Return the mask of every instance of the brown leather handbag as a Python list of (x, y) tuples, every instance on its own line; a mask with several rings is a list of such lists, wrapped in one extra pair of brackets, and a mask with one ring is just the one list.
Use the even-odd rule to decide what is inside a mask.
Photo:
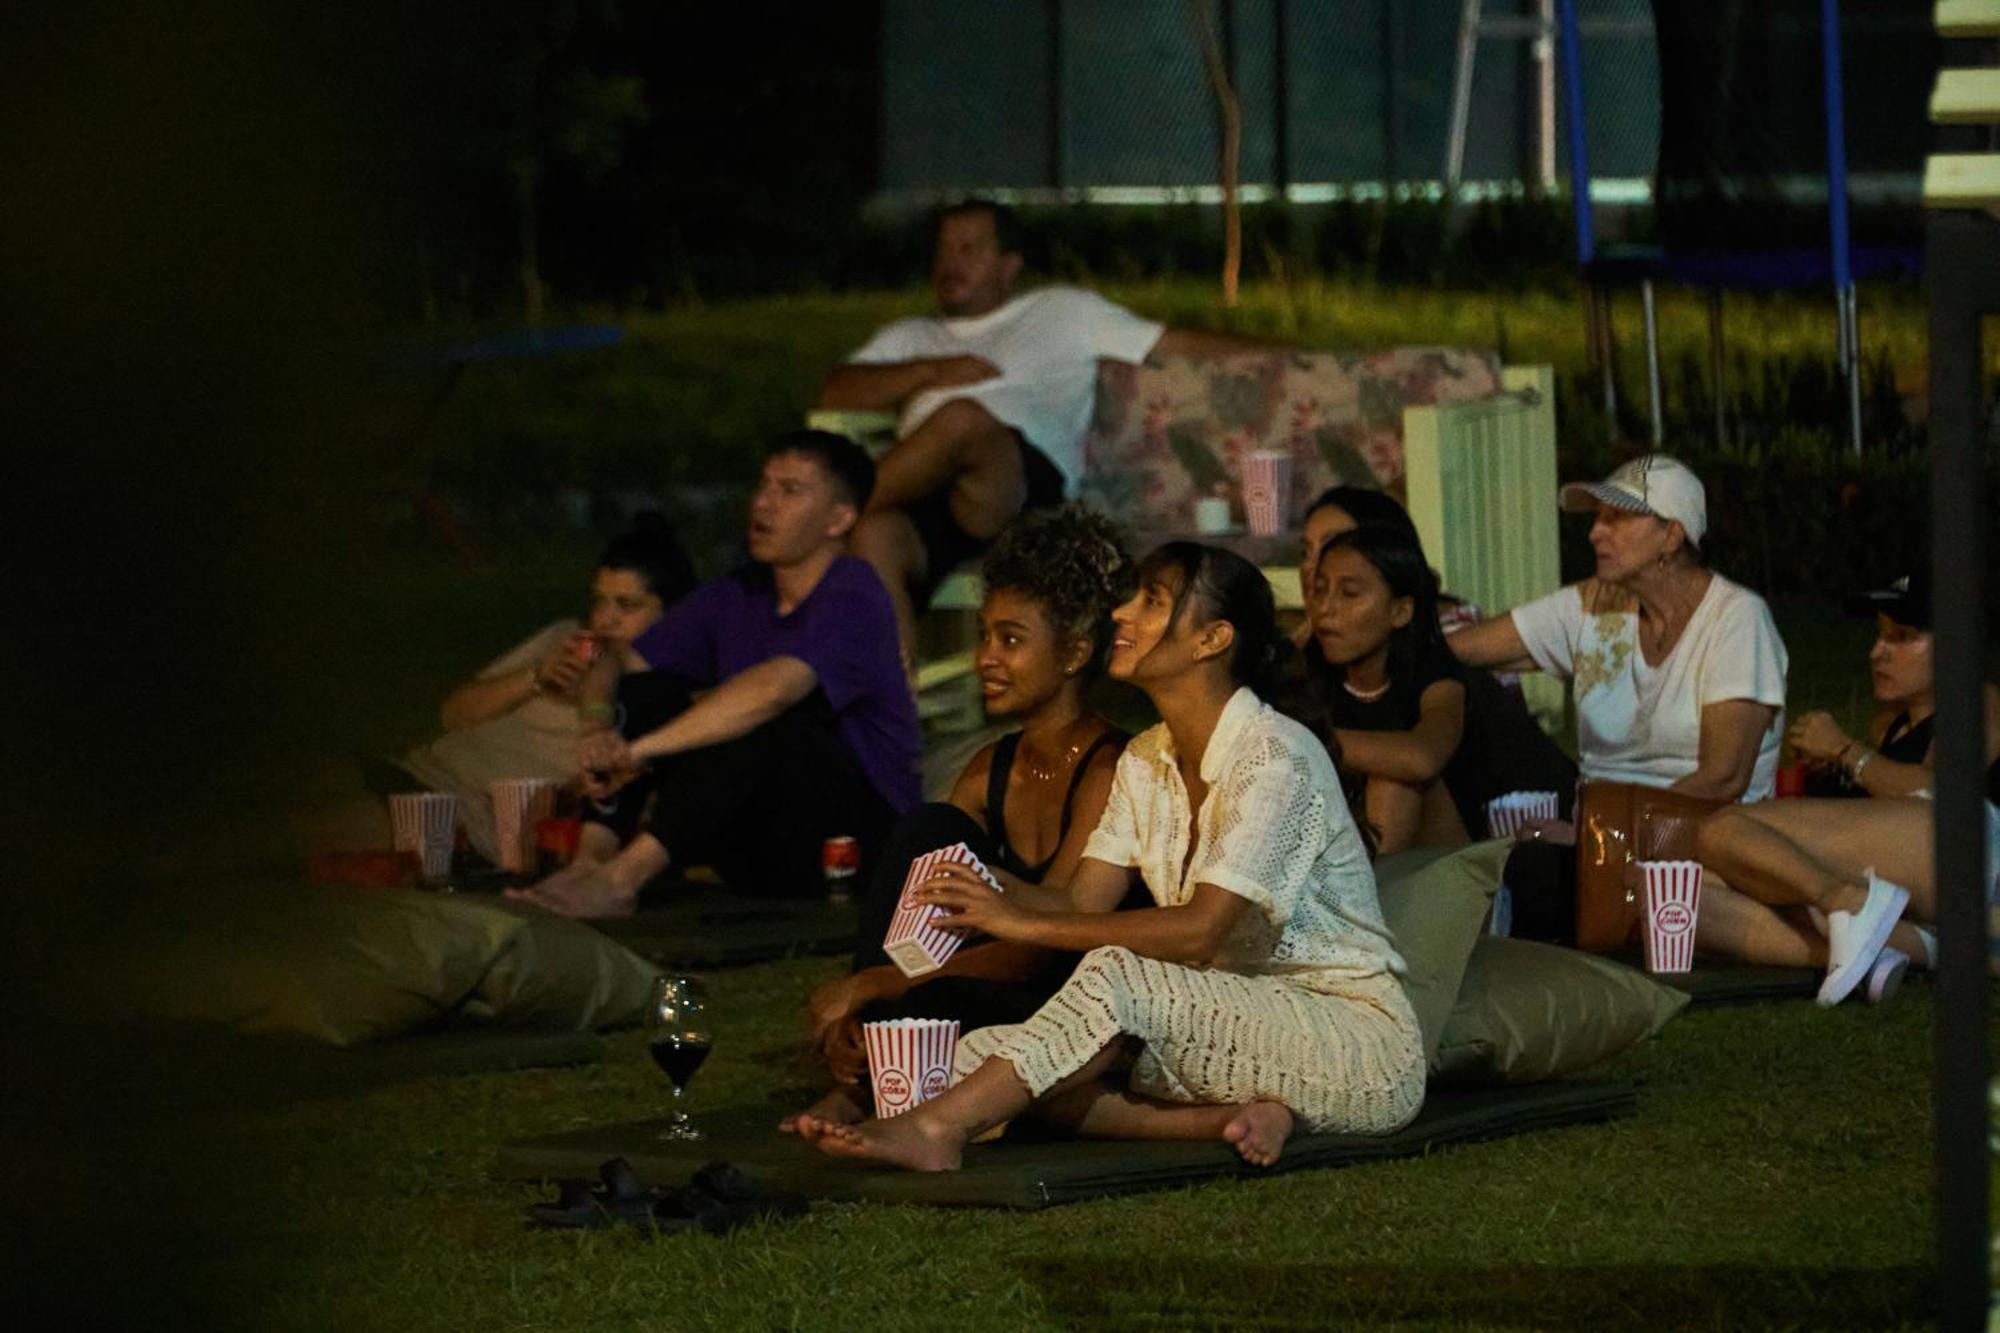
[(1667, 790), (1628, 783), (1586, 781), (1579, 784), (1576, 821), (1577, 846), (1576, 948), (1594, 952), (1613, 951), (1639, 940), (1644, 924), (1636, 872), (1628, 873), (1628, 867), (1639, 860), (1694, 859), (1695, 827), (1701, 818), (1727, 802), (1687, 796)]

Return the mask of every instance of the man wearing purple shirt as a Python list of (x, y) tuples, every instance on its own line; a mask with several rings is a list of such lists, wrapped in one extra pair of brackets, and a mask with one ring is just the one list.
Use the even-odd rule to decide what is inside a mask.
[(621, 729), (606, 727), (585, 737), (579, 749), (585, 792), (601, 811), (575, 864), (516, 895), (574, 917), (630, 914), (642, 886), (669, 865), (714, 865), (734, 887), (756, 894), (798, 894), (820, 886), (820, 846), (828, 836), (854, 836), (868, 855), (898, 814), (919, 801), (917, 716), (899, 654), (896, 622), (888, 594), (870, 566), (842, 552), (872, 489), (873, 467), (858, 445), (825, 432), (802, 431), (774, 441), (750, 506), (748, 541), (751, 565), (699, 587), (630, 644), (622, 659), (595, 670), (587, 697), (608, 701), (619, 671), (652, 673), (626, 693), (632, 708)]

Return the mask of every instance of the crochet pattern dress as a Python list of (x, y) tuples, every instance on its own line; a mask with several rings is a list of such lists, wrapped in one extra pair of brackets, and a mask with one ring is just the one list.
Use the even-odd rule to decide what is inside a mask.
[(1121, 759), (1105, 814), (1085, 850), (1086, 857), (1138, 870), (1159, 906), (1185, 904), (1201, 882), (1238, 895), (1250, 903), (1212, 967), (1201, 969), (1149, 959), (1117, 946), (1089, 951), (1070, 980), (1028, 1022), (972, 1032), (959, 1045), (957, 1072), (961, 1078), (988, 1058), (1006, 1059), (1036, 1097), (1073, 1074), (1119, 1037), (1136, 1037), (1145, 1046), (1131, 1070), (1130, 1087), (1139, 1094), (1189, 1104), (1231, 1104), (1266, 1098), (1283, 1102), (1310, 1132), (1388, 1133), (1412, 1120), (1423, 1100), (1425, 1064), (1419, 1028), (1398, 978), (1405, 968), (1384, 927), (1370, 865), (1325, 749), (1310, 732), (1242, 689), (1227, 704), (1201, 761), (1207, 785), (1193, 858), (1187, 858), (1190, 806), (1167, 729), (1159, 725), (1134, 740)]

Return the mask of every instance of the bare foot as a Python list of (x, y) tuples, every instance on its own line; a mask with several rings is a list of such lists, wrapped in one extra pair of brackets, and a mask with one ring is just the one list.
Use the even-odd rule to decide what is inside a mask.
[(637, 895), (636, 889), (621, 889), (603, 866), (591, 865), (580, 869), (574, 864), (525, 889), (509, 889), (504, 896), (512, 899), (532, 902), (560, 915), (581, 918), (602, 918), (632, 915), (636, 911)]
[(797, 1131), (829, 1155), (881, 1161), (919, 1171), (957, 1170), (961, 1165), (964, 1139), (948, 1130), (932, 1126), (928, 1118), (913, 1112), (887, 1119), (870, 1119), (854, 1124), (843, 1124), (801, 1115)]
[(853, 1089), (845, 1087), (836, 1087), (803, 1111), (784, 1118), (777, 1127), (780, 1133), (800, 1133), (800, 1122), (807, 1119), (840, 1125), (855, 1124), (866, 1118), (868, 1108), (863, 1105)]
[(1279, 1159), (1283, 1146), (1294, 1126), (1294, 1114), (1281, 1102), (1261, 1100), (1245, 1104), (1223, 1130), (1223, 1138), (1234, 1145), (1242, 1158), (1253, 1165), (1263, 1167), (1271, 1166)]

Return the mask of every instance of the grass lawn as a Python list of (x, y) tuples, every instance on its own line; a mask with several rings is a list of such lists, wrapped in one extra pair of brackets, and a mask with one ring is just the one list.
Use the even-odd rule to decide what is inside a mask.
[[(218, 1123), (236, 1162), (263, 1163), (272, 1198), (212, 1223), (205, 1242), (229, 1257), (215, 1277), (261, 1328), (942, 1328), (1403, 1326), (1892, 1327), (1920, 1325), (1928, 1246), (1928, 988), (1913, 987), (1883, 1009), (1766, 1006), (1685, 1016), (1611, 1069), (1643, 1083), (1638, 1117), (1447, 1151), (1430, 1158), (1077, 1205), (1030, 1215), (820, 1204), (806, 1220), (717, 1238), (526, 1232), (521, 1212), (538, 1190), (488, 1179), (496, 1143), (511, 1137), (659, 1112), (666, 1092), (636, 1033), (616, 1038), (604, 1063), (581, 1069), (461, 1077), (225, 1113)], [(712, 975), (717, 1052), (692, 1089), (700, 1105), (772, 1120), (811, 1090), (791, 1061), (796, 1005), (834, 963), (774, 964)]]
[[(839, 1328), (843, 1329), (1392, 1326), (1902, 1327), (1923, 1324), (1930, 1244), (1929, 987), (1915, 983), (1887, 1007), (1774, 1005), (1688, 1015), (1605, 1071), (1641, 1081), (1637, 1118), (1446, 1151), (1431, 1158), (1093, 1203), (1025, 1215), (822, 1204), (804, 1221), (718, 1239), (527, 1232), (520, 1222), (537, 1189), (491, 1179), (495, 1147), (506, 1139), (658, 1113), (667, 1091), (635, 1032), (616, 1035), (599, 1065), (307, 1093), (269, 1078), (254, 1060), (196, 1072), (194, 1102), (174, 1179), (205, 1194), (171, 1252), (192, 1305), (256, 1328)], [(482, 553), (468, 565), (450, 556), (397, 506), (418, 485), (494, 501), (566, 487), (658, 486), (701, 542), (725, 540), (737, 524), (731, 493), (758, 438), (797, 419), (821, 368), (883, 318), (920, 306), (909, 293), (728, 305), (640, 319), (615, 353), (472, 372), (420, 448), (394, 442), (422, 395), (413, 379), (353, 410), (329, 502), (344, 516), (337, 541), (300, 543), (283, 594), (310, 610), (256, 651), (274, 686), (239, 772), (215, 779), (234, 816), (214, 838), (349, 788), (348, 750), (392, 750), (423, 736), (442, 689), (553, 615), (573, 612), (595, 537), (488, 510), (471, 532)], [(1496, 341), (1500, 309), (1512, 359), (1581, 364), (1581, 323), (1563, 298), (1310, 289), (1253, 293), (1238, 326), (1336, 344)], [(712, 974), (717, 1051), (692, 1088), (697, 1104), (773, 1121), (814, 1091), (796, 1055), (800, 1003), (839, 963), (810, 959)], [(1858, 725), (1867, 630), (1820, 602), (1778, 605), (1793, 657), (1794, 707), (1825, 706)], [(1736, 343), (1818, 338), (1800, 305), (1745, 307)], [(1208, 324), (1205, 289), (1164, 284), (1113, 292), (1152, 314)], [(1700, 307), (1667, 300), (1669, 352), (1692, 345)], [(1915, 306), (1888, 304), (1891, 346), (1916, 348)], [(152, 1131), (137, 1107), (121, 1131), (139, 1141)]]

